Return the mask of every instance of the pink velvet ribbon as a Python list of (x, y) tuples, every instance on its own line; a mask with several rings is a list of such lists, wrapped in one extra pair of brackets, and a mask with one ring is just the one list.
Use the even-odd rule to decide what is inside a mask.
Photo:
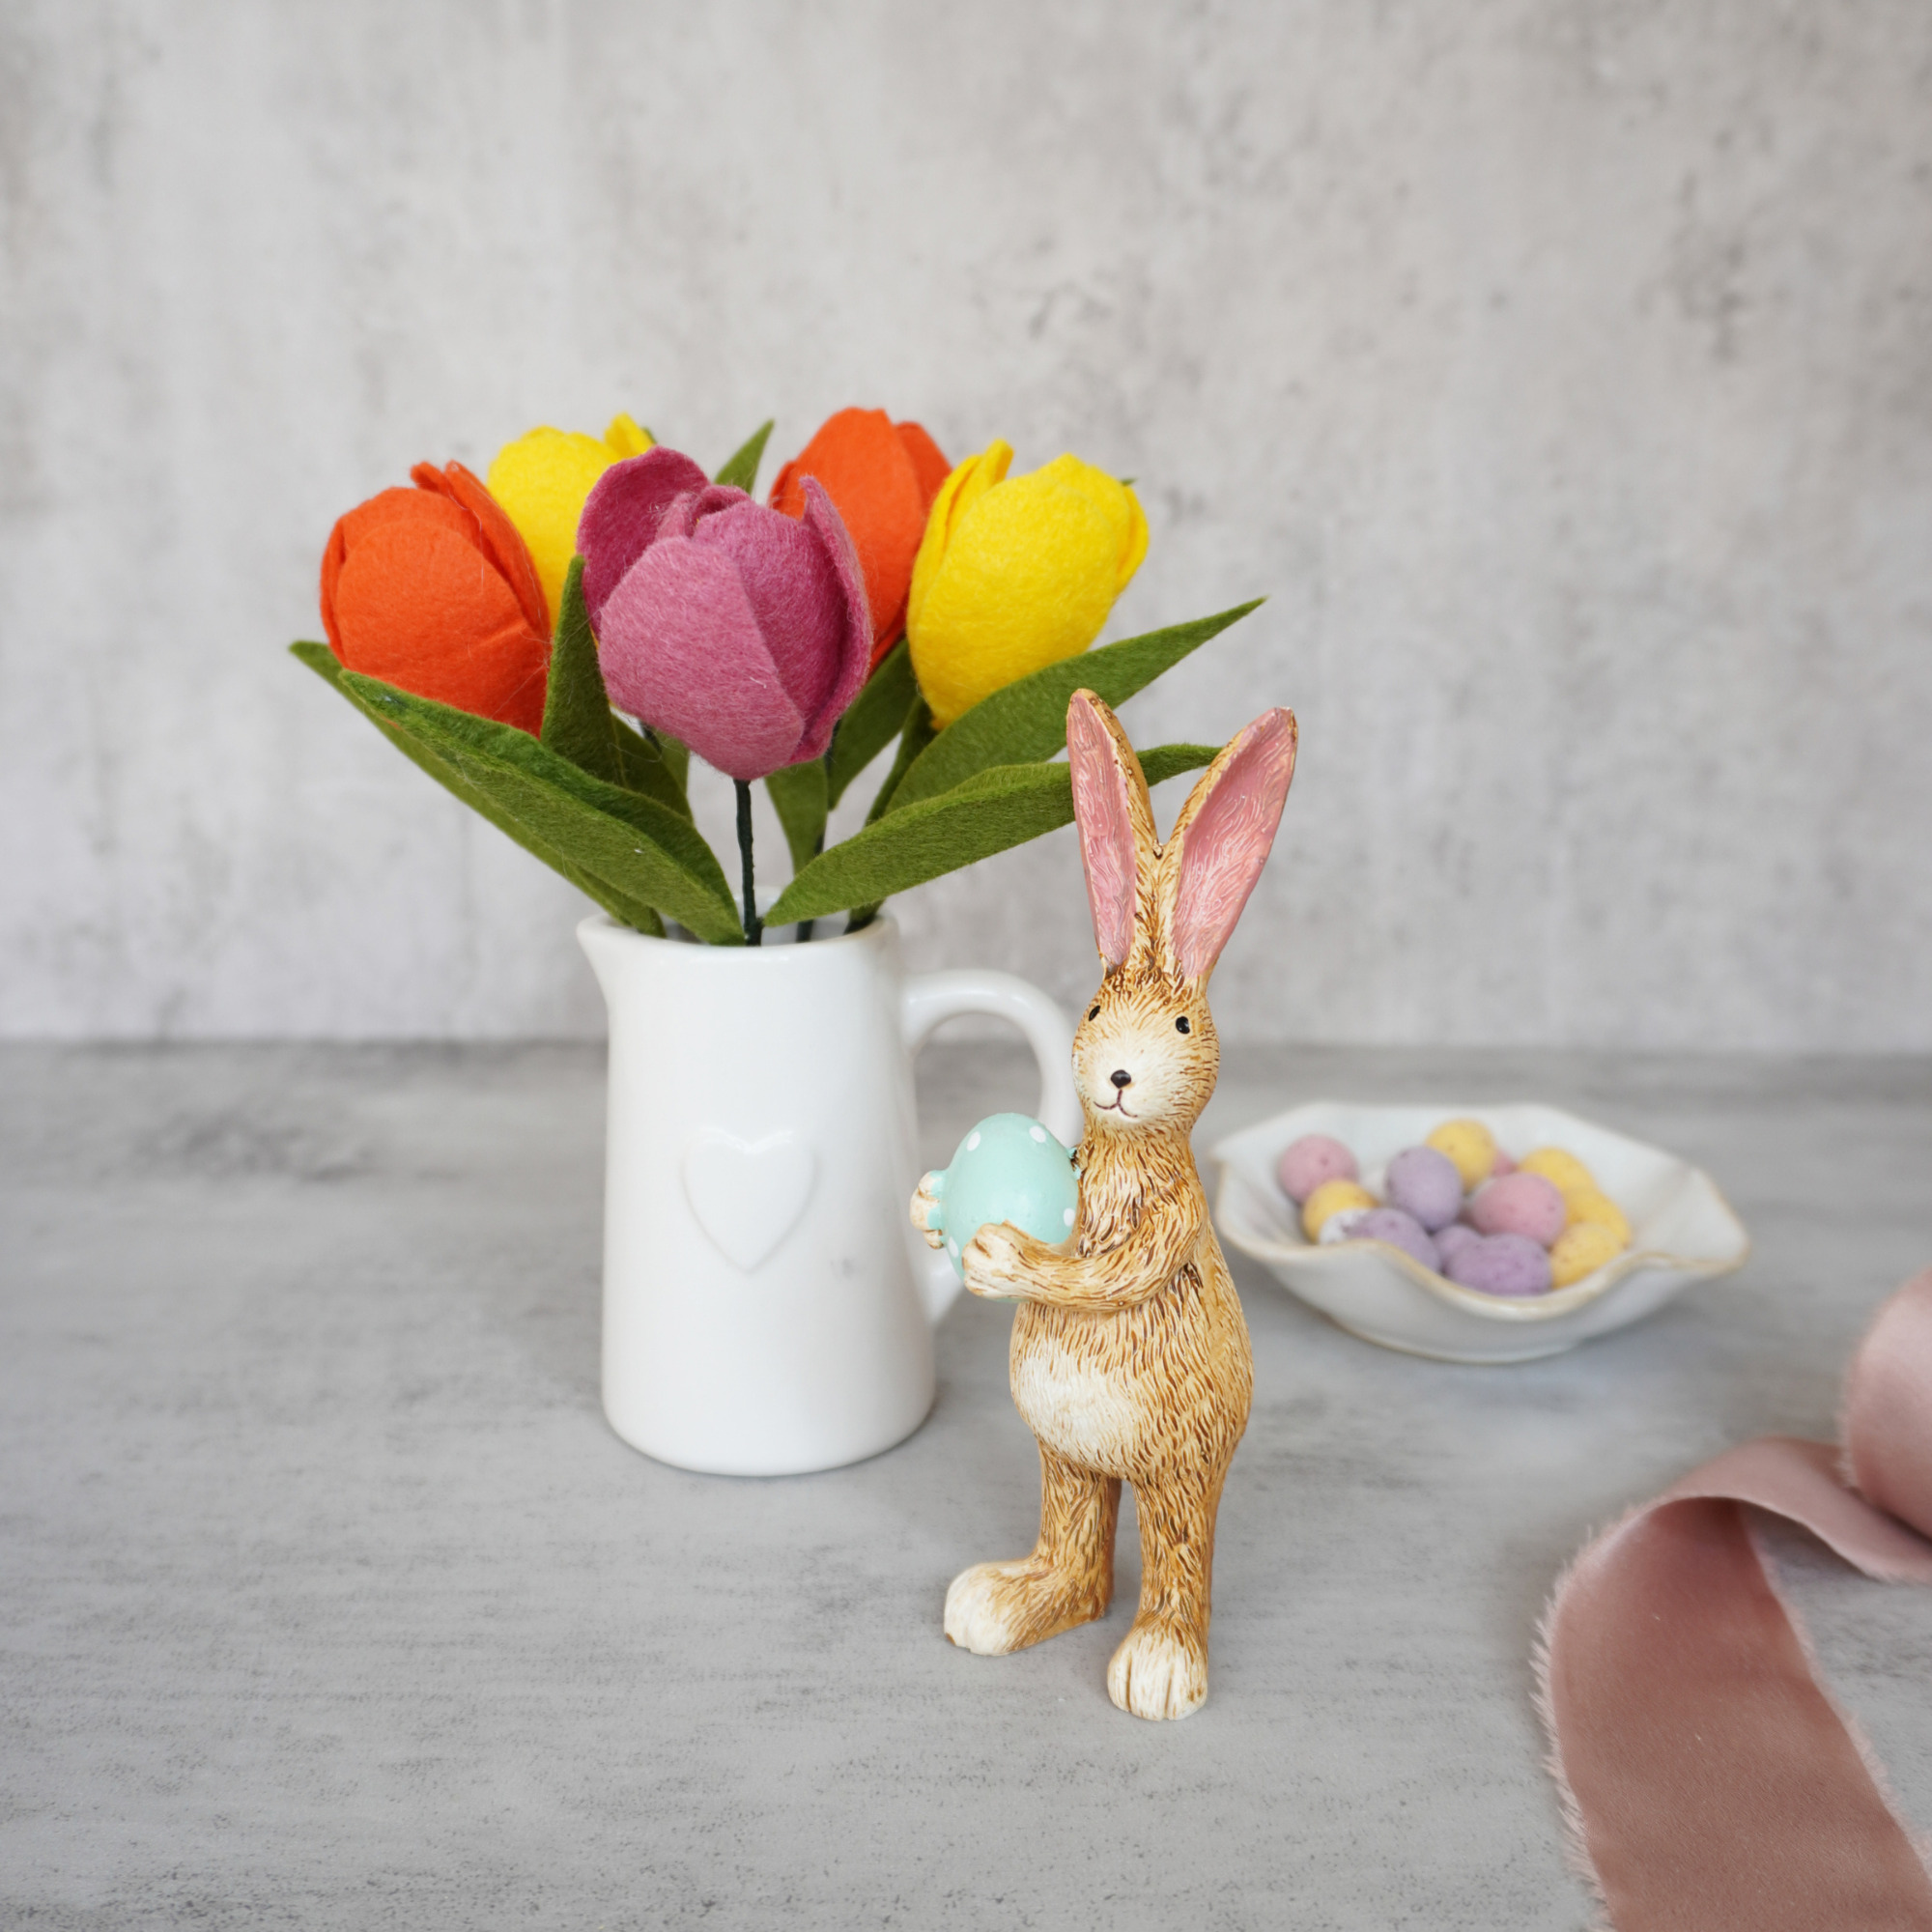
[(1932, 1584), (1932, 1269), (1889, 1299), (1856, 1353), (1845, 1383), (1844, 1448), (1787, 1436), (1755, 1440), (1706, 1463), (1589, 1545), (1559, 1582), (1547, 1616), (1538, 1660), (1543, 1711), (1574, 1846), (1620, 1932), (1932, 1932), (1932, 1876), (1893, 1809), (1867, 1747), (1817, 1680), (1802, 1631), (1776, 1594), (1748, 1530), (1745, 1504), (1798, 1523), (1872, 1578)]

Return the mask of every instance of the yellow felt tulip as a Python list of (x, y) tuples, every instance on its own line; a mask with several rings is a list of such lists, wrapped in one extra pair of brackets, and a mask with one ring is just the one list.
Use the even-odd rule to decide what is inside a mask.
[(654, 440), (629, 414), (615, 416), (603, 439), (540, 426), (503, 447), (490, 466), (486, 486), (526, 543), (537, 570), (553, 628), (557, 616), (563, 581), (575, 552), (578, 523), (590, 489), (612, 463), (651, 449)]
[(1148, 546), (1147, 521), (1131, 489), (1073, 456), (1065, 454), (1032, 473), (1009, 478), (1012, 450), (1003, 440), (952, 469), (934, 500), (914, 568), (907, 605), (906, 630), (915, 673), (937, 724), (944, 727), (993, 692), (1052, 663), (1084, 651), (1098, 634), (1115, 601), (1140, 565)]

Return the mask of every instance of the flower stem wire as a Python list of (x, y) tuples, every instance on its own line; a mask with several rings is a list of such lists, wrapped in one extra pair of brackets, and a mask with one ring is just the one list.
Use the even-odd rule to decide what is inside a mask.
[(763, 924), (756, 912), (753, 857), (751, 783), (743, 780), (735, 780), (736, 807), (736, 828), (742, 867), (743, 919), (747, 945), (761, 946)]

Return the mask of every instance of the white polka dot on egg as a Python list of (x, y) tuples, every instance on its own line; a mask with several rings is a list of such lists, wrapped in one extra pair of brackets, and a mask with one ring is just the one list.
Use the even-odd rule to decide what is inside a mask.
[(980, 1144), (981, 1138), (980, 1131), (976, 1130), (969, 1135), (966, 1143), (967, 1151), (977, 1150)]
[(1043, 1145), (1047, 1137), (1044, 1128), (1035, 1123), (1029, 1130), (1031, 1140)]

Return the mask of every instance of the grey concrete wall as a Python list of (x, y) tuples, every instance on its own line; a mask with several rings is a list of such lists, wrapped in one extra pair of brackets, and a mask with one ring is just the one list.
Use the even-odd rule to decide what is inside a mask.
[[(1266, 702), (1296, 706), (1305, 753), (1280, 845), (1216, 987), (1225, 1031), (1290, 1039), (1932, 1047), (1932, 12), (1918, 4), (1198, 5), (1189, 7), (432, 5), (60, 5), (0, 14), (0, 1032), (63, 1035), (572, 1033), (601, 1024), (566, 889), (439, 794), (280, 650), (315, 629), (315, 564), (333, 516), (427, 456), (473, 463), (535, 421), (596, 428), (619, 406), (713, 462), (770, 412), (780, 456), (848, 401), (921, 416), (955, 456), (1004, 434), (1029, 466), (1066, 447), (1141, 481), (1153, 545), (1117, 633), (1269, 593), (1266, 609), (1131, 708), (1137, 735), (1224, 737)], [(899, 909), (919, 961), (1005, 963), (1076, 998), (1094, 972), (1067, 834), (907, 897)]]

